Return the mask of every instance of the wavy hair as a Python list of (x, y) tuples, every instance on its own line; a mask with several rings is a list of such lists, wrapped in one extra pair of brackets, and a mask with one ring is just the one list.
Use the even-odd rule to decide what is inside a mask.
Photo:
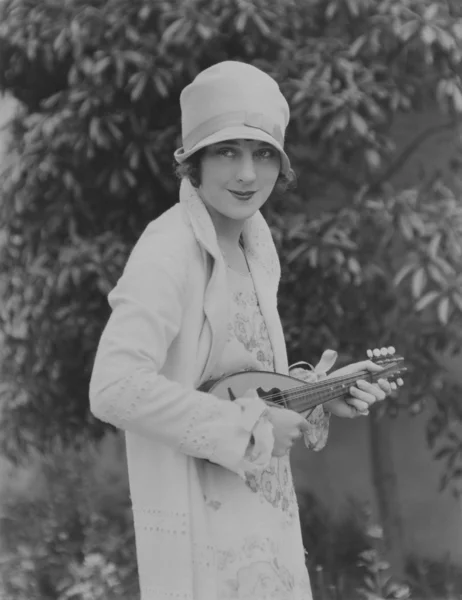
[[(196, 189), (200, 186), (200, 169), (201, 161), (205, 151), (204, 147), (192, 155), (181, 164), (174, 162), (174, 170), (175, 174), (180, 180), (187, 176)], [(297, 179), (295, 173), (291, 168), (288, 175), (280, 173), (279, 174), (274, 188), (276, 192), (281, 193), (296, 187)]]

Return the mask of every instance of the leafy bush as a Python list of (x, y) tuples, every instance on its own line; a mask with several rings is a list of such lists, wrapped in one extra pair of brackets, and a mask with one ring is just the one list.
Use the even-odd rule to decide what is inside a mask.
[[(133, 526), (126, 482), (119, 463), (113, 468), (101, 459), (101, 451), (90, 444), (85, 450), (73, 451), (60, 449), (50, 456), (37, 458), (20, 478), (17, 472), (7, 486), (2, 498), (2, 514), (0, 521), (1, 554), (0, 580), (6, 600), (135, 600), (139, 595), (136, 568)], [(312, 585), (314, 600), (404, 600), (409, 598), (409, 586), (390, 578), (388, 565), (381, 555), (381, 528), (372, 524), (369, 509), (353, 498), (345, 506), (340, 516), (335, 517), (313, 494), (304, 493), (299, 499), (303, 538)], [(437, 598), (452, 598), (462, 593), (462, 571), (449, 563), (410, 557), (407, 568), (408, 580), (416, 597), (431, 600)]]
[(355, 499), (350, 499), (339, 517), (334, 517), (326, 507), (312, 494), (306, 493), (299, 498), (303, 540), (307, 555), (307, 563), (312, 583), (313, 593), (315, 600), (345, 600), (363, 598), (367, 600), (389, 600), (393, 599), (406, 600), (410, 597), (410, 588), (407, 584), (396, 581), (390, 574), (390, 566), (383, 558), (383, 550), (381, 542), (382, 534), (381, 528), (371, 523), (371, 514), (367, 507)]
[(419, 598), (423, 600), (433, 600), (436, 598), (442, 598), (449, 600), (455, 600), (462, 597), (462, 567), (454, 563), (449, 557), (440, 560), (424, 558), (415, 555), (409, 557), (407, 569), (412, 586)]
[(1, 574), (7, 598), (18, 600), (92, 600), (136, 598), (137, 582), (133, 525), (127, 490), (118, 472), (109, 473), (100, 472), (94, 467), (99, 455), (94, 447), (84, 451), (60, 450), (52, 455), (37, 459), (27, 478), (26, 486), (16, 490), (12, 483), (2, 498), (2, 513), (0, 528), (4, 558), (1, 568)]

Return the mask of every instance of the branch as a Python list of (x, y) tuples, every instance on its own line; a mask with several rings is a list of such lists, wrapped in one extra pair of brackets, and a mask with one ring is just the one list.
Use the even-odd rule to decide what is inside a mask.
[(388, 181), (398, 170), (402, 168), (404, 164), (418, 148), (420, 146), (428, 139), (441, 131), (448, 129), (453, 129), (458, 120), (451, 120), (428, 128), (413, 139), (378, 178), (370, 184), (369, 189), (370, 192), (376, 192), (383, 182)]

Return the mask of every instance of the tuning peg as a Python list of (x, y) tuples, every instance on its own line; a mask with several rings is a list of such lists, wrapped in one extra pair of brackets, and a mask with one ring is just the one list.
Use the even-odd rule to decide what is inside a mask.
[(396, 351), (394, 347), (391, 346), (387, 348), (388, 352), (388, 353), (392, 355), (395, 354), (395, 350)]
[(369, 359), (372, 359), (373, 358), (373, 354), (372, 350), (368, 349), (367, 351), (367, 355)]
[(380, 351), (380, 353), (383, 355), (381, 356), (386, 356), (388, 353), (388, 349), (384, 347), (382, 347)]
[(397, 386), (398, 387), (396, 383), (394, 382), (392, 382), (390, 383), (392, 390), (396, 391), (394, 390), (397, 390)]
[(403, 386), (404, 384), (404, 382), (402, 378), (398, 378), (397, 380), (397, 384), (400, 386)]
[(375, 357), (379, 357), (381, 355), (381, 351), (377, 348), (373, 350), (373, 353)]

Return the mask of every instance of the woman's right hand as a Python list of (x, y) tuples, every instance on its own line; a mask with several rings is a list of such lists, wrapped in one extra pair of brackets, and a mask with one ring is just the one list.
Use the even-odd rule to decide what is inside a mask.
[(274, 444), (272, 455), (278, 457), (288, 454), (294, 443), (298, 439), (303, 436), (303, 432), (309, 429), (309, 425), (304, 417), (292, 410), (281, 408), (269, 407), (269, 419), (273, 426)]

